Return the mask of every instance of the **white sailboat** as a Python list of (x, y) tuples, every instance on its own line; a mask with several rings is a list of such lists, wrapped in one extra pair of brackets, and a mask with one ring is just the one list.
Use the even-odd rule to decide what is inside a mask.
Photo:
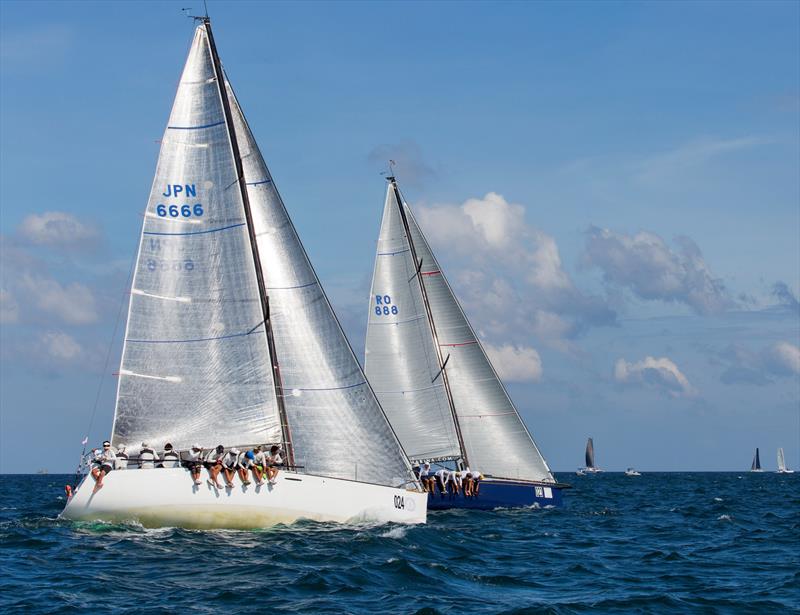
[(641, 473), (633, 468), (630, 467), (625, 470), (624, 474), (627, 476), (641, 476)]
[(345, 337), (287, 213), (219, 61), (208, 17), (197, 26), (164, 137), (144, 222), (130, 300), (111, 441), (135, 456), (144, 441), (157, 448), (169, 442), (182, 451), (197, 443), (208, 449), (218, 444), (241, 448), (263, 443), (280, 445), (287, 462), (275, 485), (254, 486), (238, 483), (227, 489), (194, 484), (185, 468), (113, 470), (94, 494), (92, 477), (86, 476), (61, 513), (67, 519), (120, 521), (137, 520), (147, 526), (169, 525), (205, 528), (253, 528), (305, 518), (323, 521), (373, 520), (417, 523), (426, 521), (427, 500), (412, 473), (411, 467)]
[(593, 443), (593, 438), (589, 437), (587, 441), (585, 452), (585, 466), (582, 470), (584, 474), (595, 474), (603, 471), (595, 465), (595, 459)]
[(750, 472), (761, 472), (763, 471), (761, 467), (759, 449), (757, 446), (755, 453), (751, 466)]
[(560, 505), (564, 485), (558, 484), (498, 377), (446, 279), (408, 204), (403, 199), (395, 178), (389, 176), (372, 283), (366, 343), (365, 371), (392, 425), (412, 461), (466, 472), (483, 474), (479, 496), (467, 497), (457, 490), (429, 500), (429, 508), (492, 508), (501, 506)]
[(783, 448), (778, 448), (777, 453), (777, 473), (785, 474), (789, 474), (794, 473), (794, 471), (786, 467), (784, 452)]

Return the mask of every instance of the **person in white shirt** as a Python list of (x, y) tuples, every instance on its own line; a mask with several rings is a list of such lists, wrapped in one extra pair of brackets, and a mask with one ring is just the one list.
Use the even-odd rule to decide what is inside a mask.
[(434, 476), (437, 484), (442, 495), (447, 494), (447, 484), (449, 472), (447, 469), (443, 468), (435, 472)]
[(448, 472), (447, 482), (448, 488), (453, 494), (458, 495), (460, 492), (460, 482), (461, 484), (460, 474), (458, 470), (452, 470)]
[(283, 460), (280, 451), (280, 446), (274, 445), (270, 448), (270, 452), (266, 459), (267, 465), (267, 479), (271, 485), (277, 483), (276, 478), (279, 472), (278, 467), (279, 466), (283, 465)]
[(203, 457), (202, 447), (198, 444), (194, 444), (190, 450), (185, 453), (184, 465), (190, 472), (193, 481), (195, 485), (201, 485), (201, 472)]
[(161, 467), (166, 468), (175, 468), (180, 466), (180, 456), (178, 452), (174, 450), (172, 443), (165, 443), (164, 450), (161, 456)]
[(237, 472), (244, 486), (252, 484), (249, 478), (249, 471), (253, 463), (253, 455), (251, 451), (239, 452), (237, 458)]
[(471, 471), (472, 491), (472, 496), (478, 496), (479, 494), (480, 483), (483, 477), (479, 471), (473, 470)]
[(147, 443), (143, 442), (138, 456), (139, 458), (139, 467), (142, 469), (153, 469), (155, 466), (155, 462), (157, 459), (157, 455), (154, 449), (150, 447)]
[(265, 476), (267, 471), (267, 457), (266, 452), (262, 451), (261, 446), (256, 446), (251, 451), (253, 456), (251, 469), (257, 485), (263, 485)]
[(239, 457), (240, 451), (236, 448), (232, 448), (221, 458), (222, 469), (225, 479), (227, 488), (233, 488), (233, 481), (239, 467)]
[(204, 463), (209, 473), (210, 477), (207, 482), (212, 486), (222, 490), (223, 486), (219, 484), (218, 476), (222, 468), (222, 458), (225, 452), (223, 445), (219, 445), (214, 449), (210, 450), (204, 458)]
[(470, 497), (472, 494), (472, 485), (471, 472), (468, 467), (460, 471), (460, 476), (462, 485), (463, 493), (465, 497)]
[(426, 492), (433, 493), (435, 489), (435, 479), (430, 473), (431, 464), (426, 462), (420, 466), (419, 474), (419, 478)]
[(104, 441), (102, 451), (95, 450), (92, 461), (93, 467), (91, 473), (96, 483), (93, 492), (94, 493), (103, 487), (103, 480), (106, 475), (112, 471), (116, 455), (112, 449), (109, 441)]

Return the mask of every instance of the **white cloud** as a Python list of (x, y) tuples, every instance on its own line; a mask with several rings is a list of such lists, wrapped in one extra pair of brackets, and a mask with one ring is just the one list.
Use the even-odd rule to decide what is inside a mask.
[(18, 322), (19, 318), (19, 306), (15, 298), (10, 292), (4, 289), (0, 289), (0, 324), (10, 324)]
[(525, 222), (525, 209), (522, 205), (510, 203), (499, 193), (490, 192), (481, 198), (472, 198), (459, 205), (437, 205), (416, 208), (419, 221), (440, 261), (456, 261), (450, 277), (455, 281), (456, 292), (477, 325), (494, 335), (507, 335), (513, 332), (517, 340), (520, 332), (534, 334), (550, 346), (566, 352), (574, 351), (575, 347), (569, 340), (591, 325), (606, 325), (615, 323), (616, 315), (601, 298), (585, 295), (578, 290), (563, 266), (555, 239)]
[(788, 342), (782, 341), (774, 344), (765, 351), (765, 365), (774, 373), (781, 375), (800, 375), (800, 348)]
[(762, 386), (775, 382), (776, 378), (788, 377), (800, 375), (800, 347), (786, 341), (778, 341), (758, 351), (751, 350), (739, 344), (730, 345), (718, 355), (728, 365), (721, 375), (721, 381), (726, 384), (746, 384)]
[(718, 313), (734, 305), (721, 280), (714, 277), (696, 244), (687, 237), (676, 238), (677, 250), (672, 250), (660, 236), (647, 232), (640, 232), (634, 235), (627, 235), (592, 226), (587, 232), (585, 253), (583, 259), (585, 264), (598, 267), (603, 273), (606, 283), (628, 288), (641, 299), (684, 303), (700, 314), (711, 314)]
[(511, 382), (540, 381), (542, 374), (542, 362), (539, 354), (534, 348), (507, 344), (497, 347), (487, 343), (482, 344), (492, 364), (502, 380)]
[(614, 378), (617, 382), (625, 384), (636, 384), (650, 387), (673, 397), (685, 397), (692, 396), (697, 393), (688, 380), (673, 361), (666, 357), (656, 358), (648, 356), (644, 360), (637, 362), (628, 362), (621, 358), (617, 360), (614, 369)]
[(93, 246), (98, 237), (98, 232), (96, 228), (81, 222), (74, 216), (65, 212), (52, 211), (39, 214), (32, 214), (24, 218), (18, 230), (21, 236), (35, 244), (66, 248), (83, 247), (88, 244)]
[(59, 331), (51, 331), (39, 334), (39, 349), (46, 358), (62, 363), (67, 363), (75, 361), (81, 358), (83, 354), (83, 350), (80, 344), (72, 337), (66, 333)]
[(88, 287), (78, 283), (63, 285), (51, 278), (37, 275), (25, 274), (20, 281), (20, 286), (26, 290), (29, 301), (42, 311), (63, 322), (70, 324), (88, 324), (96, 321), (98, 317), (94, 295)]

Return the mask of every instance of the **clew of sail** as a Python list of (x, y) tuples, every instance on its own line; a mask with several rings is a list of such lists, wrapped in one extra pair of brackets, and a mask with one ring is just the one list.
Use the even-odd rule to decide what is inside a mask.
[(434, 345), (413, 257), (405, 232), (394, 190), (390, 186), (387, 192), (378, 243), (370, 297), (370, 305), (365, 350), (365, 371), (408, 455), (413, 459), (427, 459), (449, 457), (459, 458), (461, 453), (438, 359)]
[(344, 334), (304, 249), (229, 83), (227, 89), (240, 150), (266, 292), (269, 298), (270, 318), (295, 463), (308, 473), (386, 485), (401, 485), (413, 480), (410, 465)]
[(587, 468), (595, 468), (594, 452), (593, 443), (593, 439), (590, 437), (587, 442), (585, 454), (585, 464)]
[(196, 30), (161, 146), (157, 168), (144, 219), (131, 295), (118, 385), (112, 441), (135, 452), (143, 441), (157, 447), (169, 441), (177, 448), (187, 448), (196, 442), (206, 446), (282, 441), (256, 275), (241, 196), (236, 187), (236, 169), (205, 26)]

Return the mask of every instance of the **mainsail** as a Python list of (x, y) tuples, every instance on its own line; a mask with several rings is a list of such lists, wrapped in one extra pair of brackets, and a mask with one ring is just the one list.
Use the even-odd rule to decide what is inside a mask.
[[(414, 456), (421, 457), (438, 445), (440, 451), (457, 456), (474, 468), (494, 477), (554, 481), (551, 472), (500, 381), (448, 283), (409, 207), (402, 199), (394, 178), (390, 178), (384, 212), (370, 302), (365, 369), (402, 443)], [(422, 391), (428, 391), (426, 400), (422, 400)]]
[(777, 453), (777, 463), (778, 471), (785, 472), (787, 468), (785, 462), (784, 452), (783, 448), (778, 448)]
[(169, 440), (177, 448), (187, 448), (196, 442), (204, 446), (282, 443), (295, 463), (309, 473), (390, 485), (408, 482), (411, 468), (337, 321), (290, 220), (228, 82), (220, 88), (221, 69), (207, 20), (197, 28), (164, 138), (145, 219), (133, 287), (119, 383), (112, 442), (137, 449), (141, 441), (157, 446)]
[(756, 448), (755, 455), (752, 462), (751, 467), (751, 471), (756, 471), (761, 470), (760, 458), (759, 454), (759, 450), (760, 449)]
[(585, 464), (587, 468), (594, 468), (595, 466), (594, 456), (593, 439), (590, 437), (587, 442), (585, 453)]

